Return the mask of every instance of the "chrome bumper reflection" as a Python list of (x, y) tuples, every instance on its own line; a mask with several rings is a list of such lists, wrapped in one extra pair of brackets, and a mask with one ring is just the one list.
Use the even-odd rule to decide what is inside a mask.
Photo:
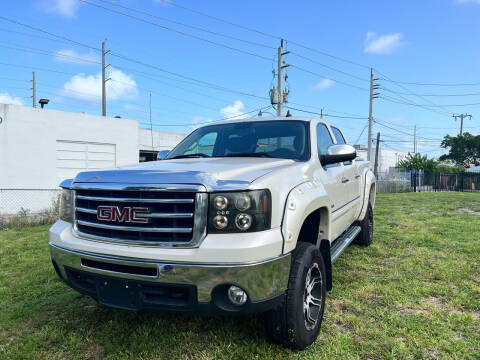
[(62, 248), (50, 243), (51, 256), (58, 266), (62, 276), (66, 279), (65, 266), (75, 269), (127, 279), (135, 279), (163, 283), (196, 285), (199, 303), (210, 303), (212, 289), (221, 284), (234, 284), (243, 288), (249, 296), (252, 303), (272, 298), (283, 293), (286, 289), (290, 270), (290, 254), (261, 262), (244, 264), (202, 264), (180, 263), (163, 263), (137, 259), (130, 259), (106, 256), (96, 254), (79, 252)]

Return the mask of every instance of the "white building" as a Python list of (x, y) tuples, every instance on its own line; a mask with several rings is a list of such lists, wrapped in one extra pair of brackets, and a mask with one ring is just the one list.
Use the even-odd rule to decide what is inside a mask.
[[(378, 172), (383, 173), (388, 172), (391, 168), (395, 168), (399, 162), (407, 157), (408, 152), (399, 151), (388, 149), (384, 149), (380, 148), (378, 158)], [(366, 147), (362, 145), (355, 145), (359, 159), (367, 160), (368, 151)], [(372, 150), (372, 169), (374, 162), (376, 149), (374, 147)]]
[(22, 208), (35, 212), (50, 206), (52, 198), (56, 196), (60, 180), (73, 177), (80, 171), (115, 167), (139, 163), (140, 159), (154, 158), (153, 154), (160, 150), (171, 149), (185, 136), (177, 133), (153, 131), (153, 147), (151, 130), (141, 129), (138, 121), (118, 118), (113, 118), (14, 105), (0, 104), (0, 215), (16, 213)]

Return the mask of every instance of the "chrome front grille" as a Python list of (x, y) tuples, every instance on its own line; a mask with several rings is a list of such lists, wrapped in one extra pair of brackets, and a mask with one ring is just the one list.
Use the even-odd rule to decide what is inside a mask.
[(74, 215), (74, 229), (77, 235), (97, 240), (143, 245), (173, 247), (196, 247), (206, 234), (206, 225), (207, 197), (206, 192), (200, 192), (202, 187), (195, 186), (155, 185), (136, 186), (112, 184), (81, 185), (75, 184)]

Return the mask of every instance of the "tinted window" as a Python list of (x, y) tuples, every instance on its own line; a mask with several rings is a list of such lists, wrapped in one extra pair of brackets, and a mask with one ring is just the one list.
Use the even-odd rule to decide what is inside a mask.
[(346, 144), (346, 143), (345, 139), (343, 135), (339, 129), (335, 127), (331, 127), (333, 133), (335, 137), (337, 144)]
[(325, 155), (329, 146), (333, 145), (333, 142), (329, 132), (327, 128), (324, 124), (318, 124), (317, 129), (317, 146), (319, 155)]
[(206, 126), (198, 129), (185, 138), (177, 147), (168, 154), (167, 159), (185, 155), (201, 154), (211, 157), (228, 157), (256, 156), (291, 159), (304, 161), (310, 158), (309, 123), (304, 121), (292, 120), (284, 120), (282, 121), (250, 121)]

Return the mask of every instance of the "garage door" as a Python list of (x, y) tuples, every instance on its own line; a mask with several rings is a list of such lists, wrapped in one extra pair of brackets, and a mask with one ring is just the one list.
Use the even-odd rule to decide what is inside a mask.
[(71, 141), (57, 140), (56, 145), (56, 164), (58, 180), (62, 181), (63, 179), (75, 177), (78, 172), (89, 170), (95, 170), (108, 168), (112, 168), (116, 166), (116, 144), (101, 143), (79, 142)]

